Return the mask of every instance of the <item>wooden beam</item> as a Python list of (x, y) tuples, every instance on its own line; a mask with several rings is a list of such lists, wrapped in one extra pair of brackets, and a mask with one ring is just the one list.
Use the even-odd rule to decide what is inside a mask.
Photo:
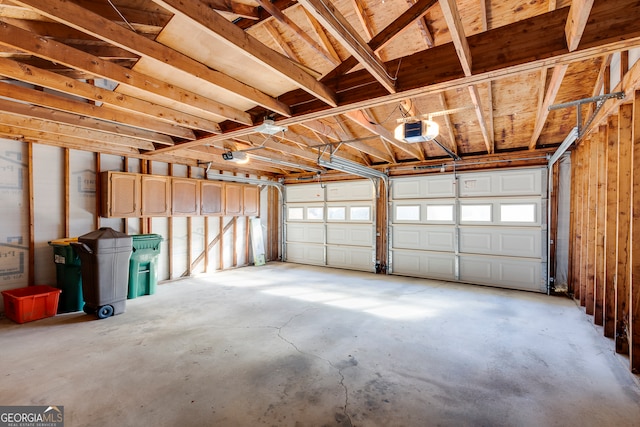
[(155, 146), (150, 142), (119, 135), (112, 128), (109, 123), (100, 123), (83, 117), (35, 106), (8, 101), (0, 99), (0, 122), (4, 124), (37, 131), (45, 131), (60, 135), (65, 135), (103, 142), (146, 150), (153, 150)]
[(386, 128), (375, 121), (367, 112), (361, 110), (359, 111), (353, 111), (344, 115), (355, 123), (375, 134), (380, 136), (381, 138), (397, 148), (408, 154), (414, 158), (421, 160), (425, 159), (424, 154), (414, 145), (399, 141), (396, 140), (392, 133), (387, 130)]
[(302, 8), (308, 21), (311, 25), (312, 29), (319, 39), (324, 47), (331, 55), (335, 59), (340, 62), (340, 57), (333, 46), (332, 42), (329, 39), (324, 29), (321, 25), (306, 9)]
[[(631, 190), (632, 192), (631, 201), (632, 205), (630, 218), (631, 222), (631, 233), (630, 237), (631, 245), (631, 249), (629, 291), (629, 310), (628, 329), (629, 349), (630, 367), (632, 372), (636, 374), (640, 373), (640, 178), (637, 173), (633, 173)], [(636, 90), (634, 95), (633, 104), (633, 121), (632, 170), (638, 165), (640, 165), (640, 90)]]
[[(427, 48), (431, 48), (434, 47), (435, 43), (427, 22), (426, 18), (423, 16), (415, 21), (421, 34)], [(406, 0), (409, 5), (413, 5), (417, 2), (413, 0)]]
[(618, 132), (619, 154), (618, 162), (619, 166), (618, 173), (618, 224), (617, 228), (618, 250), (616, 288), (616, 306), (615, 321), (616, 325), (615, 338), (616, 353), (628, 353), (628, 342), (627, 333), (629, 314), (630, 245), (631, 203), (632, 162), (633, 124), (633, 104), (622, 104), (619, 110), (619, 125)]
[(596, 239), (597, 185), (598, 172), (597, 168), (598, 164), (597, 157), (597, 147), (599, 143), (599, 133), (595, 133), (589, 137), (588, 154), (588, 161), (589, 165), (587, 177), (587, 201), (588, 205), (587, 226), (586, 230), (587, 234), (587, 245), (586, 249), (587, 257), (586, 262), (585, 307), (587, 315), (594, 315), (595, 304), (595, 289), (596, 267), (595, 263), (596, 257)]
[[(458, 154), (457, 145), (455, 136), (454, 131), (454, 127), (449, 114), (444, 114), (443, 118), (446, 124), (447, 131), (450, 143), (449, 144), (449, 148), (454, 154)], [(444, 111), (449, 109), (446, 100), (444, 92), (440, 92), (438, 95), (443, 112)]]
[[(249, 34), (245, 32), (213, 10), (201, 1), (197, 0), (186, 2), (179, 0), (152, 0), (155, 2), (175, 14), (187, 19), (207, 34), (227, 43), (232, 48), (239, 49), (246, 56), (261, 63), (307, 92), (331, 106), (337, 106), (335, 93), (327, 87), (308, 74), (303, 72), (287, 58), (270, 49)], [(271, 97), (270, 102), (271, 110), (286, 116), (290, 115), (288, 108), (283, 105), (278, 106), (279, 102)], [(245, 96), (249, 93), (237, 90), (231, 90), (241, 96)], [(184, 67), (188, 69), (193, 67)]]
[(595, 0), (572, 0), (571, 6), (569, 12), (569, 16), (566, 23), (565, 30), (565, 34), (567, 46), (570, 52), (577, 49), (587, 23), (594, 1)]
[(332, 55), (332, 53), (328, 51), (313, 39), (308, 33), (303, 30), (292, 20), (273, 4), (268, 0), (256, 0), (258, 4), (270, 14), (274, 17), (273, 18), (290, 29), (294, 33), (295, 37), (300, 39), (306, 43), (309, 47), (328, 61), (335, 66), (340, 65), (340, 60)]
[(533, 133), (530, 142), (529, 149), (533, 151), (536, 147), (538, 139), (543, 129), (549, 114), (548, 107), (553, 104), (559, 91), (566, 72), (569, 65), (566, 64), (562, 65), (558, 65), (554, 66), (551, 78), (542, 103), (540, 102)]
[[(103, 131), (127, 137), (165, 145), (173, 145), (173, 140), (167, 135), (152, 131), (139, 129), (132, 127), (138, 124), (134, 115), (101, 108), (92, 104), (50, 94), (40, 91), (8, 83), (0, 82), (0, 97), (14, 99), (22, 103), (28, 103), (49, 109), (61, 111), (80, 116), (85, 119), (81, 123), (86, 123), (91, 129), (98, 125)], [(160, 129), (172, 130), (176, 127), (170, 125), (164, 126), (164, 123), (158, 123)], [(145, 124), (148, 120), (140, 121)], [(2, 61), (0, 57), (0, 68)]]
[(320, 0), (300, 0), (299, 3), (323, 25), (358, 61), (388, 92), (392, 93), (396, 92), (394, 77), (390, 75), (385, 64), (380, 61), (373, 51), (338, 10), (332, 4), (328, 4)]
[(373, 24), (370, 18), (367, 14), (365, 9), (365, 5), (363, 5), (361, 0), (351, 0), (351, 3), (353, 6), (354, 11), (359, 21), (362, 26), (367, 38), (367, 40), (371, 40), (375, 34), (373, 31)]
[(494, 126), (487, 124), (481, 102), (477, 86), (476, 85), (472, 85), (468, 87), (470, 95), (483, 137), (488, 154), (492, 154), (494, 151), (494, 141), (493, 134), (489, 134), (489, 128)]
[(67, 148), (63, 149), (64, 157), (63, 163), (64, 185), (64, 206), (63, 210), (64, 218), (64, 224), (63, 235), (67, 237), (70, 236), (70, 171), (70, 150)]
[(472, 76), (472, 57), (469, 45), (465, 35), (464, 29), (455, 0), (439, 0), (440, 5), (446, 22), (461, 65), (464, 72), (465, 76)]
[(220, 12), (227, 12), (242, 18), (256, 20), (260, 17), (260, 13), (258, 7), (230, 0), (205, 0), (206, 4), (210, 7)]
[(603, 326), (604, 330), (604, 335), (609, 338), (614, 338), (615, 332), (615, 283), (617, 275), (617, 231), (618, 209), (617, 205), (618, 154), (618, 115), (609, 117), (607, 125), (607, 165), (606, 210), (605, 249), (606, 257), (605, 261), (604, 304), (603, 308), (604, 312)]
[(606, 126), (601, 126), (598, 135), (595, 155), (597, 164), (596, 167), (597, 173), (595, 193), (596, 199), (595, 206), (596, 210), (595, 227), (595, 258), (594, 299), (594, 323), (603, 327), (604, 321), (604, 301), (605, 279), (605, 266), (606, 256), (605, 247), (606, 219), (605, 215), (606, 205), (607, 171), (607, 159), (606, 152), (608, 144), (607, 137), (607, 130)]
[[(214, 70), (192, 59), (181, 53), (120, 26), (108, 20), (69, 1), (57, 0), (16, 0), (16, 3), (29, 7), (48, 17), (99, 39), (137, 54), (142, 57), (147, 57), (166, 64), (180, 70), (195, 74), (200, 78), (215, 86), (225, 89), (280, 114), (289, 115), (289, 107), (265, 94), (220, 72)], [(208, 15), (214, 14), (227, 24), (233, 26), (230, 22), (221, 17), (218, 13), (199, 3), (202, 9), (209, 11)], [(218, 103), (220, 110), (231, 108)]]
[(27, 142), (27, 159), (28, 165), (27, 170), (28, 190), (28, 204), (27, 208), (28, 214), (28, 266), (28, 285), (35, 285), (35, 206), (34, 183), (34, 177), (35, 171), (33, 163), (34, 159), (33, 152), (33, 142)]
[(121, 111), (149, 117), (156, 119), (174, 126), (168, 134), (188, 139), (194, 138), (193, 132), (176, 125), (178, 123), (185, 127), (206, 130), (217, 133), (221, 132), (219, 124), (210, 120), (184, 113), (149, 102), (105, 89), (48, 71), (33, 67), (29, 67), (7, 58), (0, 58), (0, 74), (27, 83), (48, 88), (63, 93), (94, 101), (99, 101)]

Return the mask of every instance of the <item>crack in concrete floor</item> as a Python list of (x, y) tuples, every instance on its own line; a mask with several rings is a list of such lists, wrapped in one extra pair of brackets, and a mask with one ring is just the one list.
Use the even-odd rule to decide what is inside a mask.
[[(318, 355), (300, 350), (296, 344), (282, 335), (282, 329), (286, 327), (295, 319), (302, 316), (312, 308), (308, 307), (301, 312), (290, 317), (281, 327), (272, 327), (277, 330), (277, 334), (280, 339), (288, 344), (301, 354), (313, 357), (323, 361), (338, 372), (340, 379), (339, 384), (344, 390), (345, 402), (344, 400), (343, 412), (347, 422), (345, 427), (352, 427), (353, 425), (352, 420), (348, 412), (348, 408), (349, 402), (347, 385), (344, 382), (345, 378), (341, 368), (337, 367), (329, 360)], [(341, 423), (344, 420), (339, 420), (335, 420)]]

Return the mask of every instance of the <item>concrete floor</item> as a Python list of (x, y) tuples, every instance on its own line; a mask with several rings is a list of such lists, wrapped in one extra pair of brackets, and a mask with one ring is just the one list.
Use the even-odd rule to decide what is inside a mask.
[(613, 344), (571, 300), (559, 297), (426, 280), (377, 275), (288, 264), (273, 263), (260, 267), (249, 267), (158, 286), (156, 294), (127, 301), (126, 313), (101, 321), (79, 312), (19, 325), (0, 319), (0, 405), (64, 405), (66, 426), (548, 426), (640, 426), (640, 389), (638, 380), (613, 351)]

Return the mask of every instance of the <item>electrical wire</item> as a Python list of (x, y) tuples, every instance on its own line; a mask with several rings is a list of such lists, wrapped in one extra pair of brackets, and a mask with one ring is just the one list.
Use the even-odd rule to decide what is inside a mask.
[(108, 2), (116, 12), (123, 20), (129, 27), (132, 31), (137, 32), (135, 28), (132, 25), (122, 14), (118, 9), (112, 2), (111, 0), (107, 0)]

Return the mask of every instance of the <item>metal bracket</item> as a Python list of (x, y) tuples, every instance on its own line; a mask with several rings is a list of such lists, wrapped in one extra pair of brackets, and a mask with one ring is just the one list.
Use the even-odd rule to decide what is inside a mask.
[[(550, 111), (573, 106), (577, 106), (577, 120), (578, 138), (583, 136), (585, 130), (589, 128), (589, 127), (604, 104), (606, 100), (614, 98), (617, 99), (624, 99), (626, 93), (622, 92), (615, 92), (613, 93), (605, 94), (592, 97), (549, 106), (548, 109)], [(596, 103), (596, 106), (593, 112), (582, 127), (582, 113), (581, 108), (582, 104), (587, 104), (589, 103)]]

